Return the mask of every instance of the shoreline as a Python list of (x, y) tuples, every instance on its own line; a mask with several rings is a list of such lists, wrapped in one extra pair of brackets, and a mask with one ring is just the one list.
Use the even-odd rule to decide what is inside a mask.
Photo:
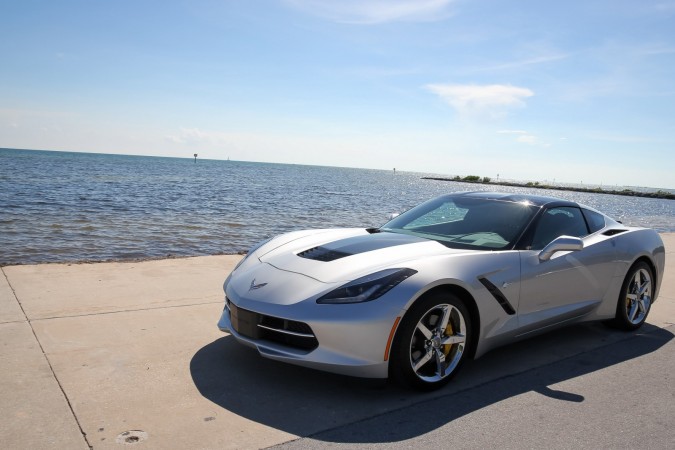
[(592, 188), (588, 188), (542, 184), (538, 182), (526, 182), (528, 183), (494, 181), (474, 176), (470, 176), (462, 178), (457, 177), (453, 178), (435, 177), (430, 177), (426, 176), (421, 179), (430, 180), (467, 183), (513, 187), (545, 189), (562, 191), (604, 194), (648, 198), (671, 200), (675, 200), (675, 194), (661, 190), (654, 192), (642, 192), (629, 189), (617, 190), (606, 190), (601, 187)]
[[(37, 262), (15, 263), (4, 264), (0, 263), (0, 269), (15, 267), (40, 266), (53, 266), (62, 265), (66, 266), (79, 265), (114, 264), (122, 264), (129, 263), (129, 264), (149, 262), (172, 261), (185, 260), (197, 258), (220, 257), (230, 257), (237, 258), (245, 255), (247, 251), (240, 251), (236, 253), (217, 253), (205, 255), (181, 255), (158, 257), (123, 259), (89, 260), (59, 261)], [(669, 231), (667, 232), (658, 232), (663, 241), (675, 238), (675, 231)]]
[(228, 256), (238, 257), (243, 256), (247, 253), (245, 250), (234, 252), (224, 252), (208, 254), (182, 255), (150, 256), (146, 257), (124, 258), (114, 259), (116, 258), (100, 259), (82, 259), (58, 261), (28, 262), (18, 262), (4, 263), (0, 262), (0, 268), (20, 266), (55, 265), (79, 265), (94, 264), (117, 263), (138, 263), (154, 261), (176, 260), (205, 257)]

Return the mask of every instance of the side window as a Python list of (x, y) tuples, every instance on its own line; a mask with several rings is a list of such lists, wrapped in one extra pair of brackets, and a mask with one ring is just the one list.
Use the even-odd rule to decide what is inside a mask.
[(605, 227), (606, 224), (604, 216), (598, 213), (586, 209), (582, 209), (582, 212), (585, 218), (591, 233), (595, 233)]
[(556, 238), (563, 235), (581, 237), (589, 234), (585, 221), (579, 208), (573, 207), (558, 207), (548, 209), (540, 218), (536, 226), (530, 249), (537, 250), (543, 249), (549, 243)]

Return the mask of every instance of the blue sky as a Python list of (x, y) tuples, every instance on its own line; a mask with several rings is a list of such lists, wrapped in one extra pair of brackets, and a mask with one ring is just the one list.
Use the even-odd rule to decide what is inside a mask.
[(62, 1), (0, 0), (3, 34), (0, 40), (0, 147), (115, 153), (208, 158), (390, 169), (525, 180), (675, 188), (675, 0), (571, 0), (563, 2), (488, 0), (324, 0)]

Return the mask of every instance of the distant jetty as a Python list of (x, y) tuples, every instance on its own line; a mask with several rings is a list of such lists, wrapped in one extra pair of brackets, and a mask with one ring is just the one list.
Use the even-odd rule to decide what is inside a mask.
[(537, 182), (530, 182), (524, 183), (500, 181), (493, 181), (488, 177), (481, 177), (473, 175), (463, 177), (456, 176), (452, 178), (434, 177), (422, 177), (422, 179), (443, 181), (458, 182), (481, 184), (517, 187), (545, 189), (603, 194), (663, 199), (675, 200), (675, 194), (663, 190), (659, 190), (654, 192), (644, 192), (627, 189), (620, 190), (608, 189), (604, 189), (600, 187), (587, 188), (544, 184)]

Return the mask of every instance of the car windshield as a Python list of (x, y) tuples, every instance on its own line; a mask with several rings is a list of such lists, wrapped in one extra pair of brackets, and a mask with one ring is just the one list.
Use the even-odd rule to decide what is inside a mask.
[(467, 248), (499, 250), (512, 248), (516, 241), (539, 208), (527, 202), (516, 202), (474, 197), (447, 195), (426, 202), (404, 213), (385, 224), (380, 230), (388, 232), (402, 233), (435, 240), (451, 248)]

